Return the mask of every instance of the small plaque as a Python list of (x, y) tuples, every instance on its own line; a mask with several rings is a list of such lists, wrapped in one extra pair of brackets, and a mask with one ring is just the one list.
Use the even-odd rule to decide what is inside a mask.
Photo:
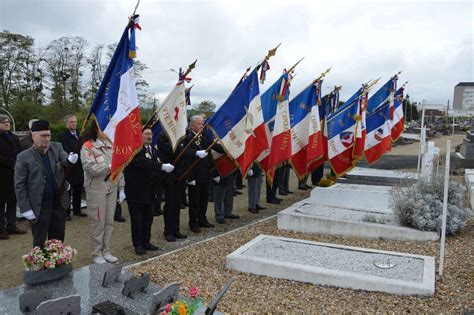
[(374, 261), (373, 264), (377, 267), (381, 269), (390, 269), (396, 266), (396, 263), (395, 263), (388, 258), (382, 258)]
[(36, 315), (58, 315), (62, 314), (75, 315), (81, 315), (81, 297), (78, 295), (70, 295), (72, 296), (63, 297), (56, 299), (48, 300), (43, 302), (39, 305), (34, 313)]
[(140, 292), (146, 292), (146, 288), (147, 289), (150, 282), (150, 278), (148, 274), (146, 273), (139, 278), (134, 276), (125, 281), (124, 286), (122, 292), (123, 295), (129, 298), (133, 298), (133, 294)]
[(177, 299), (181, 283), (172, 283), (161, 289), (160, 291), (153, 294), (151, 309), (151, 314), (155, 314), (157, 312), (163, 311), (166, 305), (174, 303)]
[(52, 292), (44, 290), (37, 290), (39, 291), (26, 292), (20, 295), (19, 298), (19, 303), (20, 311), (24, 313), (31, 312), (35, 310), (42, 302), (52, 299)]
[(121, 306), (113, 302), (109, 301), (105, 301), (92, 306), (92, 310), (94, 314), (115, 315), (124, 315), (126, 314), (125, 309)]
[(109, 269), (106, 271), (105, 271), (102, 283), (103, 288), (104, 287), (108, 287), (112, 285), (113, 283), (118, 282), (119, 282), (119, 278), (122, 270), (122, 266), (120, 265), (116, 266), (114, 266)]

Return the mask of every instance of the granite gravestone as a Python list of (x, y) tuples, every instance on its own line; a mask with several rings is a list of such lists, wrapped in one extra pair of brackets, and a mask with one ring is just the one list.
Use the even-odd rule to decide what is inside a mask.
[(474, 168), (474, 130), (468, 130), (462, 144), (460, 146), (459, 152), (456, 153), (455, 160), (454, 164), (456, 168)]
[(166, 305), (174, 303), (177, 299), (181, 283), (173, 283), (163, 288), (158, 292), (153, 294), (151, 309), (151, 314), (155, 314), (157, 312), (163, 311)]
[(81, 315), (81, 296), (77, 295), (68, 296), (59, 298), (45, 301), (41, 303), (33, 313), (33, 314), (38, 315), (60, 315), (64, 314), (73, 315)]
[(149, 275), (145, 273), (140, 277), (132, 276), (127, 280), (125, 281), (124, 286), (122, 292), (123, 295), (129, 298), (133, 298), (133, 294), (141, 292), (146, 293), (146, 289), (147, 289), (150, 282), (150, 277)]

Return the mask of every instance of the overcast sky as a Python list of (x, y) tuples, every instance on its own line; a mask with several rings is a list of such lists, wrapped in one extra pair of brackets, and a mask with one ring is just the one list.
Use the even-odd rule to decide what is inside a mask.
[[(150, 85), (150, 90), (163, 100), (178, 78), (169, 68), (184, 68), (197, 58), (197, 66), (191, 75), (194, 85), (192, 97), (193, 104), (208, 98), (219, 106), (226, 98), (246, 68), (259, 62), (270, 48), (282, 43), (275, 57), (270, 60), (271, 69), (267, 74), (268, 81), (261, 88), (261, 93), (279, 77), (283, 68), (290, 66), (303, 57), (292, 85), (291, 94), (295, 95), (328, 67), (334, 66), (324, 83), (323, 91), (328, 93), (335, 84), (342, 85), (341, 100), (345, 100), (357, 90), (362, 83), (382, 76), (379, 86), (401, 69), (400, 83), (409, 80), (407, 90), (414, 102), (424, 99), (429, 103), (452, 103), (454, 85), (463, 81), (474, 81), (474, 0), (450, 1), (397, 1), (393, 0), (365, 1), (257, 1), (216, 1), (175, 0), (171, 1), (141, 0), (138, 10), (142, 31), (137, 35), (138, 56), (149, 68), (144, 75)], [(51, 41), (63, 36), (80, 36), (86, 39), (90, 46), (117, 42), (136, 3), (131, 0), (0, 0), (0, 29), (31, 36), (39, 46), (45, 46)]]

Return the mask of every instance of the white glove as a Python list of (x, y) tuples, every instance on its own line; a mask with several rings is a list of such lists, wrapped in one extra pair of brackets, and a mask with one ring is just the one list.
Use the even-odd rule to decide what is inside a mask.
[(190, 181), (188, 181), (188, 185), (192, 186), (196, 186), (196, 181), (194, 180)]
[(253, 170), (251, 169), (249, 169), (247, 175), (249, 176), (253, 176)]
[(68, 160), (71, 164), (75, 164), (78, 160), (78, 154), (76, 153), (71, 153), (73, 152), (69, 153)]
[(204, 158), (209, 154), (204, 150), (198, 150), (195, 155), (202, 159), (203, 158)]
[(169, 173), (173, 171), (175, 167), (171, 164), (169, 163), (164, 163), (166, 164), (162, 164), (162, 168), (161, 168), (164, 172)]
[(120, 205), (125, 199), (126, 197), (124, 190), (120, 190), (119, 193), (118, 201)]
[(214, 177), (213, 180), (215, 183), (219, 183), (220, 181), (220, 176), (216, 176), (218, 177)]
[(23, 213), (23, 217), (25, 217), (28, 221), (36, 219), (36, 217), (33, 211), (31, 210), (29, 210)]

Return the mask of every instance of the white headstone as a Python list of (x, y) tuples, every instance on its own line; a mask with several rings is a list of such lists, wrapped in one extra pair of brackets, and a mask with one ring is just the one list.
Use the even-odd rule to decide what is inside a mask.
[(439, 161), (439, 156), (440, 150), (434, 144), (434, 142), (430, 141), (429, 143), (428, 141), (427, 149), (425, 154), (423, 154), (422, 158), (421, 177), (428, 181), (430, 181), (434, 178), (432, 177), (437, 175), (437, 168)]

